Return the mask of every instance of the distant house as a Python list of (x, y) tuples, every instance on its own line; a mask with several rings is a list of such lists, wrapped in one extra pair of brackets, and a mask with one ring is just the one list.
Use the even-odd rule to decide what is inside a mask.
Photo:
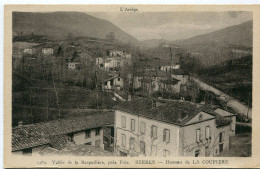
[(166, 65), (164, 66), (160, 66), (159, 68), (161, 71), (170, 72), (171, 70), (180, 69), (180, 65)]
[(77, 144), (83, 144), (101, 148), (104, 149), (104, 141), (103, 139), (104, 135), (104, 131), (107, 127), (113, 129), (114, 119), (113, 112), (102, 113), (88, 116), (72, 117), (64, 119), (55, 120), (43, 123), (38, 123), (27, 125), (17, 126), (12, 129), (12, 150), (13, 154), (18, 155), (33, 155), (41, 153), (45, 149), (51, 147), (58, 150), (61, 150), (66, 147), (67, 143), (70, 142)]
[(179, 80), (180, 80), (181, 84), (187, 84), (187, 82), (188, 82), (190, 78), (189, 79), (189, 74), (181, 69), (174, 69), (176, 70), (172, 70), (171, 73), (171, 77), (176, 79)]
[(77, 62), (68, 62), (68, 69), (73, 69), (71, 70), (80, 69), (82, 65), (82, 63), (78, 62)]
[(151, 70), (147, 71), (139, 71), (135, 74), (133, 82), (134, 83), (133, 85), (135, 89), (142, 88), (146, 90), (151, 89), (153, 91), (158, 91), (159, 87), (158, 82), (159, 80), (166, 77), (165, 73), (161, 71)]
[(42, 54), (45, 55), (53, 55), (54, 51), (54, 49), (52, 48), (43, 48), (42, 50)]
[(102, 84), (102, 89), (105, 90), (112, 90), (110, 89), (121, 90), (123, 87), (124, 83), (124, 79), (118, 76), (114, 76), (104, 80)]
[(172, 78), (170, 79), (160, 80), (159, 83), (159, 91), (171, 92), (176, 93), (180, 93), (181, 86), (181, 82), (179, 80)]
[(201, 105), (183, 101), (172, 101), (140, 99), (123, 102), (115, 107), (115, 133), (116, 139), (115, 144), (115, 154), (122, 156), (156, 156), (160, 157), (179, 156), (201, 157), (216, 156), (229, 149), (229, 137), (235, 134), (235, 115), (221, 109), (226, 114), (231, 115), (227, 117), (220, 115), (219, 111), (211, 108), (205, 109), (205, 105)]
[(31, 55), (36, 53), (36, 49), (28, 48), (29, 49), (24, 49), (23, 52), (25, 54)]
[(110, 50), (108, 51), (107, 52), (107, 56), (112, 57), (119, 57), (123, 56), (123, 55), (125, 51), (121, 50)]

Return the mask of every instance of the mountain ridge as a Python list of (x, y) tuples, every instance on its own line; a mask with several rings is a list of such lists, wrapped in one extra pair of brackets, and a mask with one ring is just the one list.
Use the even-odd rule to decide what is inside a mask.
[(121, 29), (110, 22), (106, 20), (97, 18), (82, 12), (52, 12), (46, 13), (24, 12), (13, 12), (13, 31), (21, 31), (26, 34), (30, 34), (30, 33), (46, 35), (50, 36), (63, 37), (71, 33), (76, 36), (88, 36), (97, 38), (104, 39), (107, 34), (111, 32), (114, 32), (116, 38), (120, 41), (125, 43), (129, 43), (138, 44), (140, 40), (138, 40), (131, 35), (125, 32)]

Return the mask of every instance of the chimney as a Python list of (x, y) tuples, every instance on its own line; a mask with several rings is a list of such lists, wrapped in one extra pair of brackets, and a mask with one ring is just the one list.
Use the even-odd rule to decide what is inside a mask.
[(23, 122), (21, 121), (18, 122), (18, 127), (22, 126), (23, 124)]
[(131, 95), (128, 95), (128, 101), (131, 101)]

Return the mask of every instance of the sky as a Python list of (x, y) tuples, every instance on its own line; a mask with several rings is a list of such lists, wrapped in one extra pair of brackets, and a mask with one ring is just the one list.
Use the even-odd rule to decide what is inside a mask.
[(253, 19), (252, 12), (233, 11), (228, 12), (158, 12), (147, 12), (125, 13), (120, 13), (116, 12), (112, 13), (102, 12), (96, 13), (98, 12), (86, 13), (98, 18), (107, 20), (111, 22), (120, 28), (124, 31), (135, 37), (136, 39), (141, 40), (158, 39), (173, 40), (186, 39), (195, 36), (207, 33), (230, 26), (239, 24)]

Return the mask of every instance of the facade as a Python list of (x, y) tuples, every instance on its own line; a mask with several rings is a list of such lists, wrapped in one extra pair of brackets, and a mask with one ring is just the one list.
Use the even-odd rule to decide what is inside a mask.
[(105, 90), (109, 90), (113, 89), (118, 90), (122, 89), (124, 84), (124, 79), (120, 77), (116, 76), (114, 77), (112, 77), (105, 80), (104, 81), (102, 85), (102, 89)]
[(162, 80), (159, 81), (159, 91), (171, 92), (176, 93), (180, 93), (181, 85), (181, 81), (174, 78), (170, 79)]
[(52, 48), (43, 48), (42, 50), (42, 54), (45, 55), (53, 55), (54, 51), (54, 49)]
[(166, 65), (165, 66), (161, 66), (158, 68), (162, 71), (169, 72), (172, 70), (176, 69), (180, 69), (180, 65)]
[(112, 57), (118, 57), (119, 55), (119, 57), (123, 56), (123, 55), (125, 51), (121, 50), (109, 50), (111, 51), (107, 51), (107, 56)]
[[(157, 156), (161, 157), (174, 156), (186, 156), (197, 157), (218, 156), (220, 152), (228, 151), (229, 147), (229, 138), (235, 131), (231, 131), (231, 126), (235, 126), (235, 121), (229, 120), (219, 114), (214, 110), (204, 109), (204, 105), (199, 105), (183, 101), (158, 102), (141, 99), (129, 102), (125, 102), (115, 108), (116, 109), (115, 114), (115, 152), (121, 156)], [(219, 121), (219, 117), (224, 118), (224, 123)]]
[(23, 52), (25, 54), (31, 55), (36, 53), (36, 50), (34, 49), (27, 48), (29, 49), (24, 49)]
[(79, 62), (68, 62), (68, 69), (73, 69), (71, 70), (80, 69), (82, 64)]

